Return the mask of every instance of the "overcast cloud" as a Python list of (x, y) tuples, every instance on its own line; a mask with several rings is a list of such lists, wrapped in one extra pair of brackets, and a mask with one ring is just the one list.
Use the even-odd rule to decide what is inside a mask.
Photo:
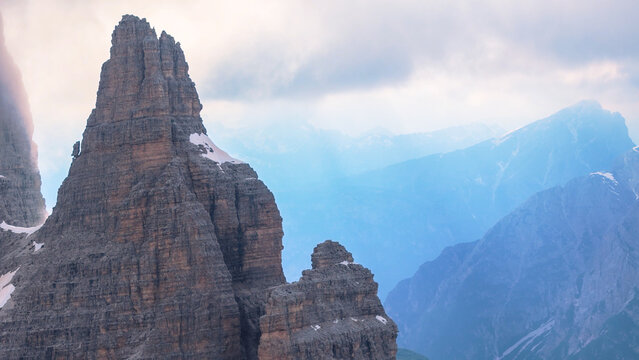
[(639, 129), (639, 4), (636, 0), (598, 1), (594, 0), (532, 1), (486, 0), (305, 1), (109, 0), (0, 0), (7, 46), (22, 73), (35, 124), (35, 137), (40, 149), (40, 166), (46, 181), (47, 173), (66, 172), (72, 143), (79, 138), (95, 101), (100, 66), (108, 57), (111, 32), (123, 13), (146, 17), (158, 32), (164, 29), (181, 42), (205, 107), (202, 114), (214, 138), (215, 122), (231, 126), (261, 126), (279, 119), (297, 119), (355, 134), (379, 127), (397, 133), (427, 131), (476, 121), (497, 124), (506, 129), (515, 128), (584, 99), (594, 99), (625, 116), (636, 140)]

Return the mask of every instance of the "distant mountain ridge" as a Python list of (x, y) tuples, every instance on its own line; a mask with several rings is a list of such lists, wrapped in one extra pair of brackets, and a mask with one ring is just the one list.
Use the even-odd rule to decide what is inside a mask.
[(432, 154), (457, 150), (500, 135), (504, 132), (501, 128), (477, 123), (452, 127), (430, 132), (396, 135), (380, 131), (373, 131), (360, 136), (350, 136), (338, 131), (317, 128), (310, 124), (299, 121), (282, 120), (264, 127), (238, 128), (226, 128), (219, 124), (212, 126), (220, 135), (217, 143), (238, 157), (252, 164), (276, 195), (281, 191), (286, 191), (292, 187), (303, 188), (310, 184), (315, 185), (352, 175), (381, 168), (399, 162)]
[[(634, 146), (628, 135), (623, 116), (603, 109), (598, 103), (589, 101), (578, 104), (496, 139), (488, 140), (462, 150), (428, 156), (347, 178), (336, 186), (319, 188), (303, 192), (293, 190), (279, 194), (278, 202), (285, 219), (287, 236), (294, 241), (285, 244), (285, 260), (293, 259), (285, 271), (302, 268), (303, 264), (293, 262), (303, 253), (307, 253), (317, 235), (327, 238), (352, 240), (348, 244), (373, 270), (380, 285), (380, 293), (382, 297), (400, 280), (410, 276), (424, 261), (435, 258), (445, 246), (477, 239), (501, 218), (537, 191), (563, 184), (575, 177), (607, 167), (613, 159)], [(395, 266), (399, 260), (403, 266)]]
[(424, 264), (412, 278), (401, 282), (389, 295), (385, 304), (388, 312), (398, 323), (400, 334), (398, 344), (424, 353), (433, 359), (620, 359), (639, 358), (637, 343), (639, 331), (639, 279), (636, 275), (639, 268), (639, 243), (636, 236), (639, 231), (639, 151), (635, 148), (618, 159), (610, 171), (598, 171), (571, 181), (564, 187), (557, 187), (535, 194), (527, 202), (500, 221), (479, 241), (457, 245), (447, 249), (435, 260)]

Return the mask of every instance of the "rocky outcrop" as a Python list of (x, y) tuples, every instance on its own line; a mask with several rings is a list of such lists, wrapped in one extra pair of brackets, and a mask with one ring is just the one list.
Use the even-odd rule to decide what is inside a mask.
[(251, 357), (249, 345), (241, 341), (256, 338), (257, 319), (245, 315), (259, 312), (262, 289), (285, 282), (281, 267), (281, 219), (272, 195), (248, 165), (229, 157), (210, 142), (199, 115), (201, 106), (179, 43), (164, 32), (158, 38), (147, 22), (133, 16), (125, 16), (113, 33), (110, 59), (103, 65), (95, 108), (88, 119), (80, 148), (59, 191), (57, 205), (45, 225), (31, 239), (46, 246), (21, 266), (12, 281), (16, 288), (9, 303), (0, 311), (0, 358), (30, 357), (127, 358), (188, 357), (235, 358)]
[[(22, 227), (32, 227), (42, 223), (45, 216), (45, 209), (44, 200), (40, 192), (40, 177), (37, 167), (37, 158), (36, 147), (31, 140), (33, 127), (27, 99), (18, 69), (14, 64), (4, 44), (2, 33), (2, 25), (0, 20), (0, 169), (0, 222), (8, 225)], [(0, 229), (0, 238), (3, 232), (7, 227)]]
[[(73, 161), (68, 175), (59, 190), (57, 205), (41, 229), (20, 239), (28, 254), (19, 258), (2, 256), (0, 264), (7, 271), (0, 281), (3, 290), (10, 281), (11, 295), (0, 309), (0, 358), (72, 358), (137, 359), (182, 358), (257, 359), (261, 332), (260, 318), (264, 313), (269, 289), (285, 283), (281, 262), (282, 220), (272, 195), (249, 165), (231, 157), (209, 139), (200, 117), (201, 105), (180, 45), (164, 32), (159, 37), (144, 19), (126, 14), (113, 32), (110, 58), (102, 67), (96, 105), (88, 119), (81, 143), (73, 146)], [(374, 296), (376, 287), (369, 284), (361, 293)], [(372, 281), (372, 274), (362, 269), (362, 280)], [(335, 273), (340, 284), (359, 277), (342, 278)], [(384, 314), (377, 299), (375, 314)], [(353, 338), (353, 347), (360, 344)], [(366, 306), (372, 299), (360, 303)]]
[(639, 153), (634, 149), (621, 157), (610, 171), (598, 171), (571, 181), (563, 187), (556, 187), (537, 194), (499, 222), (482, 238), (476, 242), (457, 245), (444, 251), (438, 259), (423, 265), (414, 277), (403, 282), (390, 294), (385, 304), (388, 312), (398, 322), (402, 336), (398, 341), (400, 346), (417, 350), (432, 359), (639, 359), (636, 340), (639, 333), (639, 277), (639, 246), (636, 235), (639, 231)]
[(40, 192), (40, 177), (37, 166), (36, 148), (31, 139), (33, 128), (26, 95), (20, 75), (5, 46), (2, 34), (2, 25), (0, 20), (0, 310), (9, 302), (15, 289), (12, 280), (23, 260), (36, 250), (36, 244), (28, 239), (29, 233), (35, 232), (46, 216), (44, 200)]
[(259, 350), (259, 359), (394, 359), (396, 354), (396, 344), (397, 328), (393, 321), (387, 316), (377, 296), (377, 286), (370, 271), (361, 265), (354, 263), (351, 253), (338, 243), (326, 240), (315, 248), (312, 257), (313, 269), (304, 271), (299, 281), (291, 284), (281, 285), (270, 289), (264, 315), (260, 319), (262, 335)]

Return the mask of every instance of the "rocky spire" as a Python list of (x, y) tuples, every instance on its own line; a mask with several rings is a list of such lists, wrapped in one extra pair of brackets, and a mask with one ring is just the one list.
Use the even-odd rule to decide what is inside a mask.
[(12, 60), (5, 46), (2, 31), (2, 22), (0, 18), (0, 222), (11, 225), (22, 227), (29, 227), (39, 224), (44, 220), (45, 212), (44, 200), (40, 191), (40, 177), (37, 167), (37, 154), (35, 145), (32, 140), (33, 125), (26, 95), (19, 72)]
[(195, 87), (188, 74), (188, 66), (180, 46), (171, 36), (163, 32), (159, 38), (147, 22), (132, 15), (125, 15), (113, 32), (110, 59), (103, 65), (95, 111), (89, 119), (88, 126), (146, 117), (177, 116), (199, 117), (201, 107)]
[(251, 357), (257, 350), (258, 315), (265, 288), (285, 282), (281, 267), (282, 231), (280, 215), (271, 193), (248, 165), (229, 158), (209, 140), (199, 114), (201, 106), (180, 46), (165, 32), (157, 39), (155, 32), (144, 19), (127, 14), (113, 31), (111, 58), (103, 65), (95, 108), (89, 117), (80, 148), (59, 191), (57, 205), (45, 225), (29, 239), (46, 245), (23, 264), (6, 265), (11, 272), (20, 266), (12, 281), (16, 288), (9, 301), (0, 311), (0, 329), (11, 325), (11, 332), (0, 332), (0, 357), (47, 357), (52, 350), (55, 358), (66, 356), (124, 358), (190, 357), (235, 359)]
[(342, 263), (353, 263), (353, 259), (352, 254), (345, 249), (341, 244), (327, 239), (326, 241), (316, 246), (311, 257), (312, 268), (315, 269), (323, 268), (329, 266)]
[[(201, 106), (180, 46), (165, 32), (158, 39), (146, 20), (126, 14), (114, 31), (110, 59), (103, 65), (95, 108), (89, 117), (80, 146), (74, 144), (72, 166), (58, 193), (58, 203), (41, 230), (20, 239), (21, 256), (0, 253), (0, 358), (183, 358), (256, 359), (263, 343), (272, 344), (276, 338), (269, 327), (260, 323), (270, 303), (278, 303), (271, 290), (286, 286), (281, 263), (282, 221), (273, 196), (249, 166), (220, 150), (208, 137), (199, 114)], [(319, 246), (325, 254), (314, 255), (322, 265), (308, 274), (318, 282), (305, 282), (309, 299), (320, 299), (319, 306), (300, 316), (321, 319), (333, 318), (335, 314), (358, 316), (367, 322), (345, 323), (313, 350), (315, 355), (334, 343), (344, 355), (349, 347), (364, 347), (362, 340), (376, 342), (375, 348), (355, 352), (357, 358), (381, 359), (394, 357), (396, 326), (383, 314), (371, 273), (360, 265), (347, 266), (324, 263), (336, 259), (328, 254), (351, 255), (340, 245)], [(2, 304), (4, 287), (11, 286), (11, 296)], [(299, 353), (287, 352), (280, 355), (298, 357)], [(358, 334), (358, 338), (340, 336), (346, 333)]]
[(339, 243), (328, 240), (315, 247), (312, 257), (313, 269), (304, 271), (300, 281), (271, 288), (265, 310), (260, 322), (262, 332), (259, 348), (259, 358), (263, 360), (298, 359), (396, 359), (396, 346), (397, 326), (386, 314), (377, 294), (378, 287), (370, 270), (359, 264), (354, 263), (352, 255)]

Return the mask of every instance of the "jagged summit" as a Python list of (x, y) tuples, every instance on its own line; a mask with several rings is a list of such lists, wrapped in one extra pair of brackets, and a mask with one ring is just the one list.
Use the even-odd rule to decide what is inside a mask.
[(172, 38), (165, 34), (158, 39), (146, 21), (133, 16), (125, 16), (114, 31), (110, 58), (103, 64), (95, 109), (88, 118), (82, 141), (66, 178), (59, 190), (57, 204), (44, 226), (28, 240), (45, 246), (22, 263), (2, 257), (0, 261), (6, 271), (17, 271), (11, 281), (16, 290), (0, 312), (0, 329), (12, 329), (0, 332), (0, 358), (30, 357), (34, 358), (59, 357), (155, 358), (159, 356), (221, 358), (231, 359), (252, 358), (258, 318), (248, 314), (259, 313), (266, 287), (286, 282), (281, 267), (282, 232), (280, 215), (271, 193), (248, 165), (224, 158), (208, 138), (199, 114), (201, 106), (182, 51)]
[(594, 99), (585, 99), (580, 101), (579, 101), (571, 106), (568, 107), (568, 109), (575, 108), (582, 108), (599, 109), (603, 109), (603, 108), (599, 101), (598, 101)]
[(311, 270), (304, 270), (299, 281), (270, 288), (264, 312), (260, 319), (261, 335), (259, 349), (259, 359), (266, 360), (329, 359), (371, 359), (388, 360), (395, 359), (397, 326), (387, 315), (377, 295), (378, 285), (374, 280), (370, 270), (359, 264), (354, 263), (352, 254), (337, 242), (328, 240), (316, 246), (311, 257), (313, 266)]
[(109, 60), (103, 64), (95, 111), (89, 119), (88, 125), (119, 121), (151, 116), (177, 116), (198, 117), (202, 106), (199, 101), (195, 87), (188, 74), (188, 67), (182, 50), (172, 37), (163, 32), (159, 38), (146, 20), (132, 15), (125, 15), (115, 29), (112, 36), (112, 44)]
[[(95, 108), (89, 116), (80, 146), (73, 146), (73, 159), (68, 175), (59, 190), (57, 206), (40, 230), (20, 240), (34, 244), (33, 249), (23, 246), (28, 255), (17, 258), (5, 253), (0, 253), (0, 267), (3, 285), (14, 287), (10, 297), (0, 308), (0, 358), (184, 358), (257, 359), (261, 335), (260, 317), (264, 314), (270, 288), (285, 284), (281, 261), (282, 239), (282, 220), (273, 196), (249, 165), (231, 157), (213, 144), (207, 135), (200, 116), (201, 104), (182, 51), (173, 38), (163, 32), (159, 38), (147, 22), (132, 15), (125, 15), (113, 32), (110, 58), (103, 64)], [(386, 328), (386, 358), (394, 357), (395, 327)], [(384, 358), (371, 353), (370, 358)]]
[(611, 136), (623, 137), (627, 132), (624, 118), (619, 113), (610, 111), (605, 109), (595, 100), (584, 100), (561, 110), (544, 119), (539, 120), (520, 128), (508, 132), (499, 138), (492, 141), (494, 145), (499, 146), (505, 143), (510, 143), (517, 142), (531, 135), (528, 133), (536, 133), (547, 132), (552, 129), (560, 133), (569, 133), (575, 143), (581, 140), (579, 136), (594, 139), (599, 136), (601, 136), (600, 131), (609, 132)]
[(340, 243), (329, 240), (326, 241), (316, 246), (311, 256), (312, 268), (315, 269), (323, 268), (329, 266), (342, 263), (353, 263), (353, 259), (352, 254), (345, 249)]

